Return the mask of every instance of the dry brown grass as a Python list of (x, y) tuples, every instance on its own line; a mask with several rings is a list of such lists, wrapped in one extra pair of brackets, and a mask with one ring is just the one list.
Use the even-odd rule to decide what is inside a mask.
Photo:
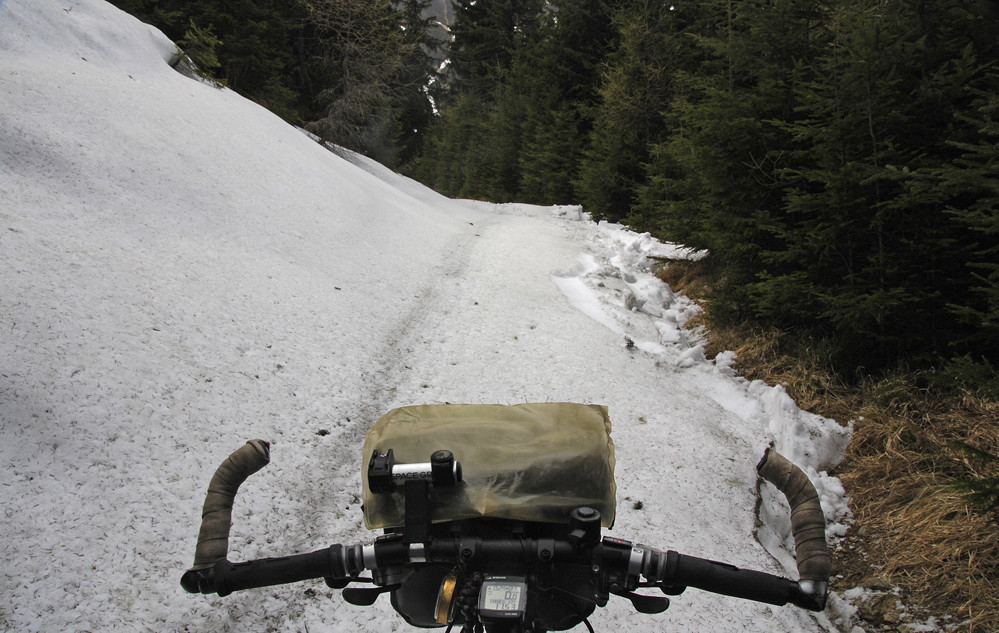
[(707, 296), (712, 291), (706, 274), (708, 267), (707, 259), (699, 260), (663, 260), (657, 271), (657, 276), (675, 291), (682, 292), (692, 299)]
[[(855, 432), (838, 472), (847, 490), (856, 522), (847, 541), (848, 546), (834, 553), (836, 572), (844, 576), (837, 588), (841, 590), (856, 586), (901, 587), (903, 604), (914, 614), (933, 615), (954, 633), (999, 633), (999, 526), (970, 509), (952, 484), (962, 478), (996, 475), (952, 445), (959, 441), (999, 456), (999, 403), (967, 394), (941, 396), (918, 384), (918, 376), (901, 376), (849, 386), (812, 359), (794, 357), (782, 352), (780, 332), (748, 327), (719, 327), (699, 319), (707, 328), (709, 358), (723, 350), (734, 350), (738, 358), (736, 369), (747, 378), (783, 384), (800, 407), (840, 421), (854, 420)], [(673, 288), (701, 301), (710, 294), (710, 286), (699, 279), (704, 263), (670, 264), (659, 275)]]
[(888, 401), (883, 400), (886, 385), (873, 385), (874, 394), (864, 405), (865, 418), (858, 422), (840, 475), (850, 495), (857, 526), (864, 526), (867, 535), (877, 539), (876, 555), (871, 559), (886, 580), (903, 588), (911, 601), (937, 617), (949, 617), (955, 631), (971, 633), (999, 631), (999, 528), (984, 517), (969, 510), (961, 494), (952, 487), (954, 480), (990, 474), (951, 444), (960, 441), (995, 454), (999, 453), (999, 404), (967, 395), (936, 400), (926, 397), (906, 398), (898, 385), (888, 387)]

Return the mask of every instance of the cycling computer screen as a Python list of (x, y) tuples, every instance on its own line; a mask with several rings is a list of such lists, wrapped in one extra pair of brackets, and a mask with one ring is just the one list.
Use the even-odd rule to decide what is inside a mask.
[(525, 613), (527, 597), (527, 584), (524, 577), (492, 576), (484, 579), (480, 589), (478, 609), (480, 618), (484, 620), (508, 619), (522, 619)]

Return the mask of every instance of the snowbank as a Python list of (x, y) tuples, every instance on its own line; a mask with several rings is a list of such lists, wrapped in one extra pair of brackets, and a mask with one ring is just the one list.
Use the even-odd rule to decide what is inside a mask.
[[(747, 422), (767, 429), (767, 439), (774, 448), (804, 470), (817, 487), (827, 519), (827, 536), (832, 539), (845, 533), (850, 516), (846, 495), (841, 483), (826, 472), (839, 462), (852, 432), (852, 425), (842, 426), (835, 421), (800, 410), (781, 385), (770, 386), (760, 381), (749, 381), (737, 376), (732, 368), (736, 357), (732, 351), (717, 355), (712, 368), (704, 356), (704, 346), (697, 332), (684, 328), (684, 324), (697, 313), (698, 307), (685, 296), (676, 294), (651, 271), (657, 260), (698, 259), (705, 254), (677, 245), (660, 243), (648, 234), (635, 234), (618, 225), (603, 222), (599, 224), (600, 236), (589, 252), (582, 254), (578, 265), (571, 270), (553, 274), (553, 280), (574, 306), (624, 339), (626, 346), (636, 348), (656, 358), (658, 363), (680, 369), (694, 369), (711, 375), (714, 384), (705, 383), (705, 394)], [(762, 486), (761, 529), (758, 536), (766, 548), (793, 571), (793, 539), (786, 500), (773, 486), (764, 482)]]

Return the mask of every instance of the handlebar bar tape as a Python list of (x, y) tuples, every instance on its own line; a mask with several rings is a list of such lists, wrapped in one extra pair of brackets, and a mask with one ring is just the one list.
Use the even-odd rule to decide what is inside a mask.
[(248, 477), (258, 471), (269, 462), (269, 443), (260, 439), (249, 441), (230, 455), (217, 469), (209, 485), (203, 508), (201, 524), (192, 571), (207, 569), (212, 567), (218, 559), (224, 559), (227, 554), (233, 501), (239, 487)]
[(805, 473), (779, 453), (768, 448), (757, 468), (759, 474), (782, 492), (787, 499), (791, 509), (791, 522), (795, 545), (795, 556), (800, 580), (799, 584), (805, 600), (809, 598), (815, 601), (811, 608), (817, 606), (820, 611), (824, 606), (831, 565), (825, 537), (825, 519), (817, 492)]
[(825, 519), (816, 490), (804, 472), (776, 451), (769, 448), (757, 468), (760, 475), (779, 489), (786, 496), (791, 509), (792, 532), (795, 540), (795, 554), (800, 578), (804, 580), (828, 581), (831, 566), (825, 538)]

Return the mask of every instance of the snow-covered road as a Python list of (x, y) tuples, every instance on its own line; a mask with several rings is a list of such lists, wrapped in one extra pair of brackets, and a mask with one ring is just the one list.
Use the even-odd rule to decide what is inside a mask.
[[(835, 423), (799, 411), (781, 390), (734, 377), (725, 354), (718, 363), (705, 360), (697, 336), (682, 325), (697, 309), (652, 276), (653, 257), (691, 255), (617, 226), (592, 223), (575, 207), (551, 208), (448, 200), (359, 156), (334, 154), (253, 103), (177, 74), (167, 64), (175, 49), (163, 35), (99, 0), (0, 1), (0, 562), (0, 631), (408, 631), (384, 599), (369, 610), (349, 605), (320, 583), (247, 592), (222, 599), (184, 595), (179, 576), (191, 561), (204, 491), (217, 463), (251, 436), (272, 441), (272, 464), (248, 481), (236, 505), (232, 560), (310, 550), (335, 542), (368, 541), (359, 506), (362, 433), (383, 413), (398, 405), (447, 402), (502, 403), (565, 401), (609, 406), (617, 457), (617, 536), (793, 577), (768, 489), (758, 543), (756, 464), (769, 441), (810, 473), (823, 494), (834, 534), (846, 505), (836, 480), (819, 473), (836, 462), (848, 434)], [(661, 631), (832, 631), (828, 618), (689, 590), (662, 616), (636, 615), (622, 599), (590, 618), (597, 632), (632, 627)]]

